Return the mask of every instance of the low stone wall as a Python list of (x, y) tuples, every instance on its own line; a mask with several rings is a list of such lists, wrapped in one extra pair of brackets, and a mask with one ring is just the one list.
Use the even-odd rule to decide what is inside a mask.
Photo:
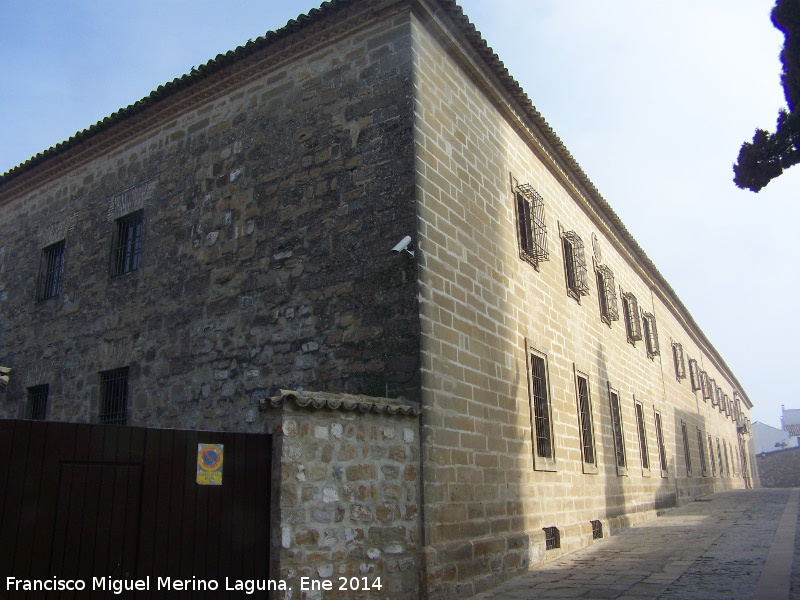
[(767, 453), (763, 453), (756, 456), (757, 463), (761, 486), (767, 488), (800, 487), (800, 447)]
[[(279, 564), (276, 575), (293, 589), (283, 593), (282, 600), (379, 597), (414, 600), (419, 598), (420, 507), (419, 454), (419, 410), (416, 405), (388, 399), (319, 393), (282, 392), (282, 396), (268, 399), (269, 410), (279, 410), (279, 442), (280, 468), (278, 530), (280, 537)], [(373, 587), (379, 577), (381, 588)]]

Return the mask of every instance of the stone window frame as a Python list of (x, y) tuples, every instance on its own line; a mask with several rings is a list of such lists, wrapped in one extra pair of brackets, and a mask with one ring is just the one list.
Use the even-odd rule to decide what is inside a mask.
[(683, 420), (681, 420), (681, 432), (684, 451), (685, 464), (686, 470), (687, 478), (692, 478), (692, 467), (691, 454), (689, 442), (686, 422)]
[(585, 255), (585, 246), (581, 237), (574, 231), (566, 231), (559, 222), (559, 227), (562, 244), (563, 261), (567, 294), (579, 303), (582, 296), (588, 296), (590, 292), (588, 281), (588, 270)]
[(112, 278), (136, 271), (140, 267), (142, 244), (144, 229), (144, 210), (136, 210), (114, 219), (112, 242), (109, 258), (109, 271)]
[(538, 271), (540, 263), (549, 260), (549, 253), (547, 247), (547, 229), (544, 211), (545, 207), (543, 198), (529, 183), (520, 183), (512, 174), (511, 179), (517, 238), (520, 259), (528, 263)]
[(642, 473), (643, 477), (651, 477), (651, 466), (647, 436), (647, 430), (645, 420), (645, 416), (643, 403), (637, 400), (634, 394), (633, 398), (634, 406), (634, 412), (637, 425), (637, 432), (639, 441), (639, 445)]
[[(594, 424), (589, 377), (586, 373), (579, 370), (573, 362), (573, 368), (578, 425), (582, 469), (585, 474), (598, 474), (597, 459), (597, 448), (594, 431)], [(585, 397), (581, 393), (581, 380), (584, 384)]]
[(632, 292), (621, 292), (623, 309), (623, 313), (625, 318), (627, 339), (629, 343), (635, 346), (635, 342), (642, 340), (642, 330), (639, 315), (639, 310), (638, 301)]
[(702, 370), (699, 371), (702, 394), (704, 401), (712, 400), (712, 406), (714, 406), (713, 402), (714, 398), (712, 383), (711, 379), (708, 375), (706, 371)]
[(42, 421), (46, 420), (46, 415), (48, 404), (49, 388), (49, 384), (41, 384), (26, 388), (25, 393), (24, 419)]
[(128, 401), (130, 397), (129, 367), (125, 366), (120, 368), (99, 372), (99, 397), (98, 422), (102, 424), (119, 425), (127, 425), (128, 417)]
[[(557, 471), (556, 448), (553, 423), (552, 396), (550, 387), (549, 366), (546, 354), (534, 348), (530, 340), (526, 340), (526, 354), (528, 385), (528, 398), (531, 422), (531, 435), (534, 470), (539, 471)], [(542, 385), (535, 385), (534, 376), (534, 361), (541, 361), (543, 381)], [(543, 444), (549, 445), (550, 456), (539, 455), (539, 450)], [(544, 393), (543, 397), (536, 394), (537, 390)], [(537, 414), (543, 407), (545, 415)], [(542, 438), (540, 434), (544, 434), (548, 437)]]
[(686, 368), (682, 344), (676, 341), (672, 341), (673, 360), (674, 362), (676, 381), (680, 381), (686, 377)]
[(648, 358), (652, 359), (660, 354), (660, 349), (657, 330), (656, 320), (653, 313), (642, 311), (643, 336), (645, 341), (646, 349)]
[[(614, 451), (615, 463), (618, 476), (628, 476), (628, 467), (623, 424), (622, 411), (619, 391), (608, 382), (607, 388), (612, 430), (612, 438), (614, 446)], [(615, 398), (616, 400), (616, 412), (615, 409)]]
[(666, 452), (666, 448), (664, 443), (663, 422), (660, 411), (656, 410), (654, 405), (654, 422), (656, 430), (656, 436), (659, 454), (659, 464), (661, 468), (661, 478), (668, 478), (668, 464)]
[(603, 322), (610, 326), (613, 321), (618, 321), (619, 317), (618, 302), (616, 292), (616, 286), (613, 271), (606, 265), (595, 265), (596, 277), (598, 292), (598, 298), (600, 315)]
[(41, 250), (39, 272), (36, 289), (36, 300), (39, 302), (58, 296), (60, 294), (63, 277), (65, 250), (65, 239), (62, 239), (45, 247)]
[(696, 427), (698, 442), (699, 456), (701, 473), (702, 477), (707, 477), (707, 466), (705, 458), (705, 453), (704, 446), (705, 440), (700, 427)]
[(691, 387), (693, 392), (702, 390), (702, 385), (699, 366), (697, 359), (689, 358), (688, 362), (689, 368), (689, 372)]

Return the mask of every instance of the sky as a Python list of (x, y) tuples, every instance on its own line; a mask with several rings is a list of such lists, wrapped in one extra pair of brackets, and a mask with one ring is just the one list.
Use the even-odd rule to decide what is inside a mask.
[[(785, 103), (779, 75), (783, 37), (768, 18), (775, 0), (672, 0), (666, 3), (628, 0), (460, 0), (464, 11), (681, 299), (734, 373), (754, 405), (750, 418), (780, 428), (781, 406), (800, 408), (797, 380), (800, 331), (800, 249), (795, 225), (800, 222), (800, 166), (796, 166), (757, 194), (734, 187), (732, 165), (743, 141), (750, 140), (756, 127), (773, 130), (778, 111)], [(312, 0), (130, 0), (124, 3), (101, 0), (0, 0), (0, 174), (5, 172), (215, 57), (277, 28), (318, 5)]]

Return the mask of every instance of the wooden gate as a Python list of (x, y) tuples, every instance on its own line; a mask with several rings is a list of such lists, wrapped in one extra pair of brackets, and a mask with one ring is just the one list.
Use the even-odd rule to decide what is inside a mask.
[[(226, 598), (242, 597), (242, 593), (225, 590), (239, 580), (267, 580), (269, 575), (271, 451), (271, 436), (263, 435), (156, 429), (32, 421), (0, 421), (0, 596), (64, 598), (121, 597), (111, 591), (118, 581), (148, 581), (148, 590), (135, 593), (135, 597), (164, 598), (175, 596), (174, 581), (183, 581), (180, 597)], [(197, 485), (198, 444), (223, 444), (222, 485)], [(24, 580), (83, 580), (86, 589), (76, 592), (18, 593), (8, 589), (8, 577)], [(209, 581), (218, 583), (216, 592), (193, 593)], [(159, 586), (159, 578), (169, 577), (170, 588)], [(124, 597), (134, 597), (133, 593), (124, 591)], [(259, 593), (247, 597), (267, 597)]]

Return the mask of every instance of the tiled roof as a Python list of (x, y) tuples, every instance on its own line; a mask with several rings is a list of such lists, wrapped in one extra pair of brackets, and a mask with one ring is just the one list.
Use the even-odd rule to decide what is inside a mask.
[(412, 415), (416, 416), (420, 414), (419, 406), (399, 399), (379, 398), (361, 395), (341, 394), (284, 390), (280, 390), (280, 396), (268, 398), (270, 406), (277, 408), (282, 406), (289, 400), (301, 408), (339, 410), (348, 411), (384, 413), (395, 415)]

